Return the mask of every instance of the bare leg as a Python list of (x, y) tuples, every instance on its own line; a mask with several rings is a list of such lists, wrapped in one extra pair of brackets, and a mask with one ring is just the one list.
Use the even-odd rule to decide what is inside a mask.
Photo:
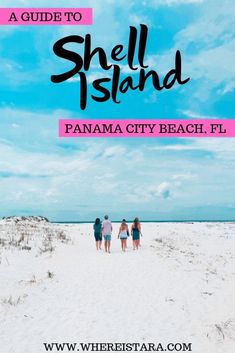
[(136, 240), (136, 248), (138, 251), (139, 245), (139, 240)]
[(125, 253), (127, 246), (127, 241), (125, 238), (123, 241), (123, 250)]
[(99, 250), (101, 250), (102, 241), (99, 241)]
[(97, 240), (96, 242), (96, 248), (98, 251), (98, 246), (99, 242)]
[(133, 249), (136, 250), (137, 250), (137, 240), (134, 240), (133, 243)]
[(106, 243), (108, 243), (106, 239), (105, 242), (105, 252), (107, 252), (108, 244)]
[(124, 241), (125, 240), (121, 239), (121, 245), (122, 251), (125, 251)]
[(111, 244), (110, 243), (112, 242), (108, 241), (107, 242), (107, 249), (110, 254), (110, 246)]

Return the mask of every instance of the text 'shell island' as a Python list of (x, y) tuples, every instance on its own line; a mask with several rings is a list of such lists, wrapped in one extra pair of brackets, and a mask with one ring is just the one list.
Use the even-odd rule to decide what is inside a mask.
[[(93, 80), (92, 85), (94, 93), (91, 93), (91, 98), (97, 102), (104, 102), (111, 99), (114, 103), (121, 103), (118, 93), (124, 94), (129, 90), (137, 90), (142, 93), (145, 90), (148, 79), (151, 79), (153, 88), (158, 91), (171, 89), (177, 83), (184, 86), (190, 79), (189, 77), (182, 79), (182, 60), (180, 51), (178, 49), (175, 54), (175, 63), (174, 68), (168, 71), (163, 77), (154, 70), (145, 71), (150, 67), (145, 62), (145, 56), (148, 34), (148, 27), (142, 23), (140, 26), (139, 41), (137, 44), (138, 32), (136, 27), (130, 26), (129, 38), (126, 52), (123, 44), (118, 44), (112, 48), (109, 57), (101, 46), (92, 49), (92, 39), (90, 33), (84, 37), (77, 35), (71, 35), (58, 40), (53, 47), (54, 52), (57, 56), (70, 61), (76, 65), (72, 69), (63, 73), (51, 76), (52, 83), (60, 83), (69, 80), (77, 80), (80, 84), (80, 107), (83, 111), (87, 105), (89, 85), (87, 77), (87, 73), (90, 69), (93, 58), (98, 57), (99, 66), (106, 74), (107, 76)], [(67, 44), (78, 44), (83, 45), (82, 52), (84, 53), (83, 57), (75, 51), (69, 50), (64, 47)], [(138, 72), (137, 81), (130, 75), (123, 78), (122, 76), (125, 71), (132, 73)], [(138, 59), (138, 63), (133, 63), (136, 56)], [(116, 63), (109, 63), (113, 61)]]

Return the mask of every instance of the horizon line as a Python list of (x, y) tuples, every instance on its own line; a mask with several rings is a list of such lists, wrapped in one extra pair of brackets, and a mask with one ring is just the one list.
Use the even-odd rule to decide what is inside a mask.
[[(201, 220), (195, 220), (191, 219), (193, 220), (140, 220), (140, 222), (145, 223), (163, 223), (172, 222), (170, 223), (179, 222), (183, 222), (187, 223), (194, 222), (235, 222), (235, 219), (229, 219), (231, 220), (226, 219), (225, 221), (224, 219), (218, 220), (220, 219), (212, 220), (203, 219)], [(84, 221), (51, 221), (51, 223), (75, 223), (73, 224), (80, 223), (92, 223), (95, 221), (93, 220), (86, 220)], [(119, 220), (111, 220), (111, 222), (116, 223), (120, 223), (123, 221)], [(131, 223), (134, 221), (132, 220), (126, 220), (127, 223)]]

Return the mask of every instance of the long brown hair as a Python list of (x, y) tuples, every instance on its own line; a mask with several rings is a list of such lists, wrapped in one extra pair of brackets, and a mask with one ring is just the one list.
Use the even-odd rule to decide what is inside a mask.
[(136, 217), (133, 222), (134, 222), (134, 226), (137, 228), (139, 225), (140, 224), (139, 219), (140, 218)]

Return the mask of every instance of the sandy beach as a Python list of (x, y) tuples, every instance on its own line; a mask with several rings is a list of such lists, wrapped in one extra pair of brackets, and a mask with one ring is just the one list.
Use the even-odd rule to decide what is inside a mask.
[(1, 220), (0, 225), (0, 334), (1, 350), (5, 353), (37, 353), (46, 352), (42, 342), (160, 342), (164, 344), (182, 342), (191, 342), (193, 353), (233, 353), (235, 345), (235, 223), (142, 223), (141, 250), (132, 251), (131, 239), (128, 239), (128, 248), (126, 253), (121, 252), (120, 242), (117, 238), (118, 224), (114, 224), (114, 229), (110, 254), (96, 250), (91, 224), (52, 224), (35, 220), (16, 222)]

